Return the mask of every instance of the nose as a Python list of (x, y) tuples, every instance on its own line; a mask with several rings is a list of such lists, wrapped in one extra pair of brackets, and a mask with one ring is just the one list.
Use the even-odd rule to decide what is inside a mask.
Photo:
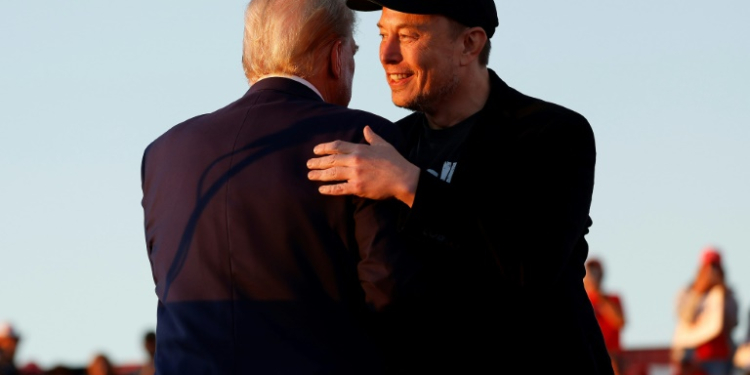
[(397, 36), (386, 36), (381, 40), (380, 49), (380, 59), (382, 65), (398, 64), (402, 59), (400, 48), (400, 42)]

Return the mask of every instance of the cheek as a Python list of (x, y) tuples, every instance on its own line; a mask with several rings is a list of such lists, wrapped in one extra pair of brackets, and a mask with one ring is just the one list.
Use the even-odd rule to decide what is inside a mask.
[(439, 84), (439, 76), (435, 66), (425, 64), (421, 64), (419, 72), (419, 81), (422, 87), (428, 89), (433, 86)]
[(440, 71), (441, 66), (442, 62), (441, 61), (442, 57), (433, 55), (428, 53), (419, 53), (414, 56), (414, 67), (418, 74), (422, 76), (421, 80), (425, 81), (428, 80)]

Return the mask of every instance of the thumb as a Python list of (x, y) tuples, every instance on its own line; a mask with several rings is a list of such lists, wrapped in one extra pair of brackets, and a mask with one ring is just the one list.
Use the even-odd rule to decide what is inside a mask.
[(375, 133), (369, 125), (366, 125), (363, 131), (365, 140), (370, 144), (375, 145), (384, 143), (388, 143)]

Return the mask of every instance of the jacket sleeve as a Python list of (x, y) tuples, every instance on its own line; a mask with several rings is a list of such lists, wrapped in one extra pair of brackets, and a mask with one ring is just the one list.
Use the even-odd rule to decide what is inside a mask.
[[(394, 199), (379, 201), (353, 197), (354, 209), (355, 236), (359, 249), (360, 260), (357, 267), (361, 285), (365, 293), (366, 301), (369, 307), (375, 311), (382, 312), (391, 306), (395, 297), (397, 285), (399, 281), (396, 267), (406, 250), (403, 240), (398, 232), (397, 219), (402, 203)], [(391, 123), (386, 120), (377, 118), (369, 118), (366, 123), (371, 126), (373, 130), (387, 141), (398, 148), (403, 142), (397, 128)]]
[(355, 219), (356, 231), (356, 239), (359, 247), (360, 259), (357, 269), (361, 285), (364, 291), (367, 305), (374, 311), (385, 311), (393, 302), (396, 285), (395, 265), (400, 255), (404, 250), (404, 246), (400, 240), (394, 220), (396, 214), (395, 207), (396, 202), (391, 200), (385, 201), (372, 201), (360, 198), (354, 198), (356, 207)]

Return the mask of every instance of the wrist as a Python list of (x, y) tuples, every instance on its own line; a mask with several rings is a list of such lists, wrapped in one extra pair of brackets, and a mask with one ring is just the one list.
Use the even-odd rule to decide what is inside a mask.
[(407, 168), (406, 173), (404, 173), (403, 185), (401, 189), (401, 192), (396, 198), (408, 205), (411, 208), (413, 205), (419, 180), (420, 172), (421, 170), (416, 166), (410, 163)]

